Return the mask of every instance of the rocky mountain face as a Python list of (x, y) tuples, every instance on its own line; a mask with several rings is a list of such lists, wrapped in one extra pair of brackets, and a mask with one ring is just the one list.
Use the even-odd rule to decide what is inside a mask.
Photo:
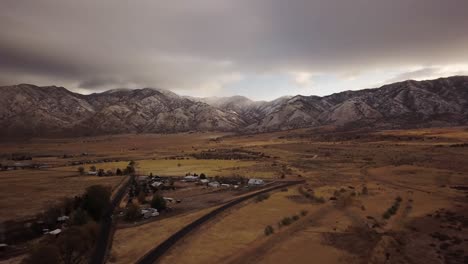
[(231, 97), (220, 97), (198, 98), (193, 98), (192, 100), (203, 102), (228, 112), (234, 113), (242, 117), (243, 120), (248, 124), (252, 124), (260, 122), (268, 115), (278, 110), (281, 105), (287, 101), (291, 97), (282, 97), (270, 102), (264, 101), (253, 101), (243, 96), (233, 96)]
[(407, 81), (386, 85), (376, 89), (343, 92), (322, 97), (314, 96), (305, 96), (283, 97), (270, 102), (262, 101), (254, 101), (241, 96), (218, 98), (189, 98), (180, 96), (167, 90), (148, 88), (133, 90), (122, 89), (87, 95), (73, 93), (62, 87), (40, 87), (28, 84), (0, 87), (0, 136), (76, 136), (124, 133), (170, 133), (190, 131), (218, 131), (261, 132), (327, 125), (352, 128), (357, 127), (393, 128), (459, 125), (468, 124), (468, 77), (456, 76), (428, 81)]
[(348, 91), (323, 97), (309, 96), (296, 96), (283, 103), (279, 109), (268, 115), (259, 122), (248, 127), (260, 131), (267, 131), (325, 125), (332, 125), (350, 127), (370, 126), (377, 128), (398, 128), (428, 126), (444, 126), (468, 124), (468, 77), (456, 76), (457, 77), (444, 78), (428, 81), (407, 81), (386, 85), (376, 89), (369, 89), (357, 91)]
[(127, 133), (169, 133), (189, 131), (232, 131), (245, 126), (245, 122), (236, 114), (224, 111), (205, 103), (193, 101), (179, 96), (169, 91), (149, 88), (134, 90), (112, 90), (102, 93), (87, 95), (75, 94), (61, 87), (39, 87), (32, 85), (23, 84), (15, 86), (0, 87), (0, 124), (2, 128), (1, 135), (8, 136), (35, 136), (58, 135), (89, 135)]

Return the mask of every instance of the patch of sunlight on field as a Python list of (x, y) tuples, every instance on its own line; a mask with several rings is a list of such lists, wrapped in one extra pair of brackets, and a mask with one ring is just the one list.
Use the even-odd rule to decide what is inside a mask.
[[(150, 174), (164, 176), (185, 176), (188, 172), (200, 174), (204, 173), (208, 176), (243, 176), (249, 178), (255, 177), (264, 178), (273, 178), (279, 176), (277, 168), (273, 168), (265, 163), (258, 161), (226, 160), (210, 160), (195, 159), (183, 160), (150, 159), (146, 160), (136, 160), (137, 173), (144, 175)], [(98, 169), (110, 170), (114, 171), (118, 168), (123, 169), (128, 165), (127, 161), (115, 162), (95, 163), (54, 168), (48, 169), (55, 172), (69, 172), (78, 174), (78, 169), (80, 166), (84, 167), (85, 171), (89, 171), (91, 166), (94, 166)]]
[(144, 174), (154, 173), (154, 175), (169, 176), (185, 176), (185, 174), (189, 172), (194, 173), (204, 173), (208, 176), (230, 176), (236, 173), (235, 171), (241, 168), (254, 165), (257, 163), (253, 161), (225, 160), (205, 160), (192, 159), (188, 160), (143, 160), (137, 161), (137, 169), (139, 173)]

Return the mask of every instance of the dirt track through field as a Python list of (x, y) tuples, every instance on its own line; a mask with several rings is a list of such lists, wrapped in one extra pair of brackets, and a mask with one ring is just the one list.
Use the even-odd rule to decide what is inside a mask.
[(334, 210), (334, 205), (327, 205), (313, 213), (308, 215), (292, 225), (284, 228), (281, 232), (276, 233), (267, 239), (261, 242), (260, 245), (248, 248), (243, 251), (242, 254), (233, 256), (226, 261), (226, 263), (231, 264), (237, 264), (256, 263), (273, 248), (273, 246), (277, 244), (282, 243), (286, 240), (291, 237), (296, 233), (304, 230), (308, 227), (316, 224), (329, 213)]

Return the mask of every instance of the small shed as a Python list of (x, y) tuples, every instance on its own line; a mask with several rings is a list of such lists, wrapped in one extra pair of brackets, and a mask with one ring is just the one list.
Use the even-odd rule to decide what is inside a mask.
[(163, 185), (163, 183), (158, 181), (156, 181), (152, 183), (151, 186), (156, 188), (162, 185)]
[(185, 176), (184, 179), (186, 182), (193, 182), (198, 181), (199, 177), (198, 176), (194, 176), (188, 175), (190, 176)]
[(209, 183), (208, 182), (208, 186), (217, 188), (220, 187), (220, 183), (216, 181), (214, 181)]
[(260, 179), (251, 178), (253, 179), (249, 179), (248, 184), (250, 186), (259, 186), (264, 184), (264, 180)]
[(64, 215), (57, 218), (58, 223), (59, 222), (64, 222), (68, 220), (69, 218), (69, 216)]
[(57, 229), (50, 231), (49, 234), (57, 237), (62, 231), (61, 229)]

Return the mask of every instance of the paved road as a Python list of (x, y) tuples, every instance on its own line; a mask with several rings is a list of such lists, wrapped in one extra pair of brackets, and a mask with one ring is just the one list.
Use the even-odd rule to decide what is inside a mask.
[(175, 233), (167, 239), (153, 249), (140, 259), (136, 264), (153, 264), (159, 259), (177, 242), (190, 232), (217, 215), (222, 212), (229, 208), (255, 196), (263, 193), (293, 185), (304, 182), (305, 181), (294, 181), (292, 182), (288, 182), (259, 191), (239, 198), (229, 202), (222, 206), (199, 218), (194, 221)]
[(108, 209), (101, 220), (100, 225), (100, 229), (99, 234), (96, 241), (96, 245), (93, 253), (90, 260), (90, 264), (101, 264), (105, 263), (106, 258), (109, 245), (112, 240), (113, 230), (113, 221), (112, 216), (115, 209), (120, 203), (126, 194), (127, 190), (131, 183), (134, 176), (132, 176), (126, 183), (121, 186), (117, 192), (112, 200), (110, 205)]

